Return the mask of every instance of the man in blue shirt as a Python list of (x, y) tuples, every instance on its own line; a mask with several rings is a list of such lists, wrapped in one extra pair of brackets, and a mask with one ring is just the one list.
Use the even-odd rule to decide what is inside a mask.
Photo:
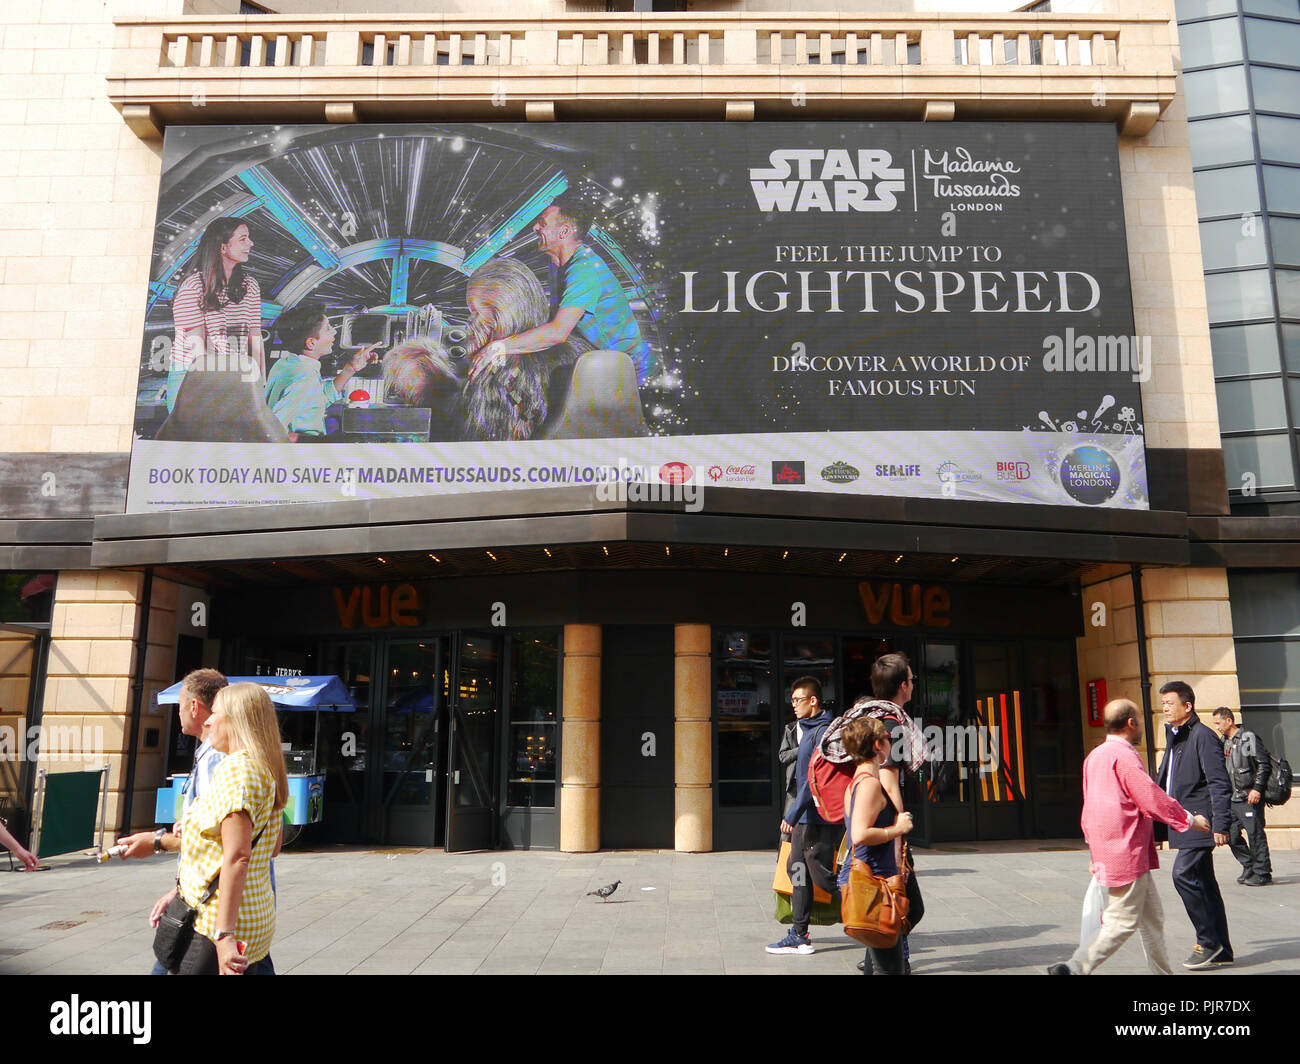
[[(121, 858), (141, 858), (179, 849), (179, 839), (185, 814), (210, 784), (214, 771), (224, 756), (200, 738), (203, 725), (211, 714), (212, 704), (218, 692), (228, 685), (225, 676), (215, 669), (203, 668), (188, 673), (183, 680), (178, 703), (178, 716), (182, 733), (199, 739), (191, 772), (185, 787), (181, 817), (170, 832), (165, 828), (154, 831), (140, 832), (117, 839), (117, 845), (127, 847)], [(175, 886), (156, 901), (150, 916), (150, 925), (156, 927), (160, 917), (177, 893)], [(160, 963), (155, 962), (152, 974), (161, 975), (167, 974)]]
[(794, 681), (790, 700), (801, 732), (795, 775), (798, 790), (784, 812), (780, 832), (792, 835), (788, 871), (791, 881), (792, 928), (785, 938), (766, 947), (767, 953), (808, 955), (814, 952), (808, 930), (812, 913), (814, 882), (832, 895), (836, 889), (834, 869), (835, 854), (844, 830), (842, 825), (827, 823), (816, 811), (809, 782), (809, 765), (814, 752), (833, 716), (821, 706), (821, 684), (815, 677), (806, 676)]
[(547, 350), (565, 341), (575, 329), (598, 350), (620, 351), (629, 355), (636, 367), (639, 386), (644, 384), (654, 370), (655, 357), (643, 337), (622, 286), (604, 261), (583, 242), (592, 222), (592, 209), (570, 194), (562, 194), (543, 210), (533, 227), (538, 239), (538, 247), (558, 269), (557, 300), (550, 322), (489, 344), (470, 370), (471, 380), (488, 369), (503, 364), (509, 356)]

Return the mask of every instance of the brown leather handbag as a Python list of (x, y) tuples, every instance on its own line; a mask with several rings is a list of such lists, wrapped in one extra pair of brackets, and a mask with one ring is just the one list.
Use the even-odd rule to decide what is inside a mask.
[[(877, 876), (866, 862), (854, 857), (848, 882), (842, 892), (841, 915), (845, 934), (869, 947), (886, 948), (894, 946), (905, 931), (909, 905), (906, 895), (907, 863), (906, 843), (904, 841), (899, 862), (900, 873), (887, 879)], [(855, 795), (851, 793), (849, 822), (851, 831), (851, 804)]]

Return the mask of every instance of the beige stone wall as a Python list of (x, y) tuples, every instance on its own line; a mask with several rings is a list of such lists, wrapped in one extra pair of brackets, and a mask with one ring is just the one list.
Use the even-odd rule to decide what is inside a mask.
[[(1156, 723), (1160, 725), (1158, 687), (1172, 680), (1184, 680), (1196, 690), (1198, 710), (1208, 723), (1210, 710), (1219, 705), (1240, 706), (1225, 569), (1146, 568), (1141, 575), (1152, 707)], [(1105, 738), (1100, 729), (1086, 728), (1086, 682), (1105, 678), (1110, 699), (1125, 697), (1141, 704), (1136, 618), (1132, 585), (1127, 566), (1098, 567), (1082, 584), (1081, 595), (1085, 633), (1077, 642), (1085, 733), (1095, 746)], [(1162, 727), (1157, 727), (1154, 739), (1157, 752), (1164, 747)]]
[[(1146, 737), (1155, 744), (1157, 765), (1165, 746), (1159, 689), (1166, 681), (1183, 680), (1195, 690), (1198, 715), (1209, 726), (1212, 709), (1223, 704), (1239, 712), (1240, 699), (1225, 569), (1147, 568), (1141, 574), (1154, 735)], [(1087, 724), (1086, 684), (1089, 680), (1106, 679), (1109, 698), (1127, 697), (1142, 706), (1136, 620), (1132, 584), (1127, 567), (1110, 566), (1095, 569), (1082, 581), (1081, 596), (1085, 633), (1077, 642), (1083, 733), (1089, 750), (1104, 740), (1104, 730)], [(1268, 812), (1270, 845), (1280, 848), (1300, 848), (1300, 811), (1291, 804)]]
[(27, 706), (30, 695), (34, 651), (32, 638), (11, 632), (0, 632), (0, 728), (5, 736), (5, 751), (0, 756), (0, 796), (15, 800), (20, 794), (21, 776), (26, 749)]
[[(120, 826), (125, 795), (134, 679), (144, 577), (136, 572), (61, 572), (56, 593), (42, 723), (42, 741), (38, 767), (53, 773), (109, 765), (107, 817), (109, 835)], [(154, 707), (155, 693), (171, 684), (175, 666), (177, 584), (155, 579), (152, 586), (141, 717), (138, 734), (131, 827), (138, 829), (154, 825), (155, 791), (163, 781), (163, 754), (170, 724), (169, 709)]]
[[(605, 0), (267, 0), (260, 5), (278, 14), (400, 14), (408, 12), (422, 14), (474, 14), (505, 10), (525, 16), (592, 11), (605, 13)], [(688, 0), (687, 12), (770, 12), (774, 13), (827, 12), (863, 13), (956, 12), (984, 13), (1014, 11), (1027, 6), (1022, 0), (862, 0), (848, 4), (843, 0)], [(238, 13), (240, 0), (186, 0), (185, 13), (201, 15)], [(1071, 11), (1098, 11), (1117, 10), (1117, 6), (1089, 4), (1070, 7)], [(631, 9), (630, 0), (620, 5)]]
[[(1147, 446), (1161, 448), (1221, 448), (1185, 103), (1180, 82), (1178, 95), (1146, 137), (1120, 140), (1120, 161), (1136, 330), (1138, 337), (1150, 337), (1154, 367), (1151, 379), (1141, 386)], [(1173, 7), (1142, 0), (1125, 7), (1130, 14), (1165, 12), (1171, 17), (1170, 45), (1177, 51), (1177, 33), (1172, 21)]]
[(1199, 238), (1184, 101), (1180, 94), (1146, 137), (1120, 141), (1120, 159), (1137, 336), (1150, 338), (1154, 366), (1151, 379), (1141, 387), (1147, 446), (1165, 448), (1220, 448), (1220, 439)]
[(110, 832), (118, 822), (125, 772), (133, 654), (143, 576), (137, 573), (61, 572), (56, 589), (42, 718), (42, 739), (38, 767), (52, 774), (109, 766), (107, 820)]
[(70, 451), (122, 452), (130, 447), (160, 163), (160, 146), (136, 139), (107, 99), (105, 79), (112, 61), (113, 15), (176, 15), (182, 0), (16, 0), (5, 5), (0, 53), (0, 301), (0, 451)]
[[(524, 18), (563, 13), (574, 8), (566, 6), (564, 0), (267, 0), (259, 5), (276, 14), (294, 15), (372, 14), (377, 15), (402, 14), (422, 15), (512, 13)], [(240, 11), (240, 0), (184, 0), (184, 13), (205, 16), (238, 15)], [(604, 12), (604, 0), (599, 0), (599, 11)]]

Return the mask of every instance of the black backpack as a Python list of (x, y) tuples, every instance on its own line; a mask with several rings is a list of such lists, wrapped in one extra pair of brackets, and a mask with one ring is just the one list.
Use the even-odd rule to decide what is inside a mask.
[(1282, 806), (1291, 798), (1292, 770), (1287, 759), (1270, 754), (1271, 773), (1265, 789), (1264, 800), (1267, 806)]

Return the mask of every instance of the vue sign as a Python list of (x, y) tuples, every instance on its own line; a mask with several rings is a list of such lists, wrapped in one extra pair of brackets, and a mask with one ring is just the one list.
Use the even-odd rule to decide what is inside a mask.
[(869, 621), (874, 625), (882, 623), (887, 613), (892, 624), (899, 627), (917, 626), (942, 628), (950, 625), (951, 596), (945, 588), (934, 586), (923, 588), (918, 584), (907, 585), (864, 582), (859, 585), (859, 594)]
[(421, 624), (418, 612), (421, 604), (418, 590), (408, 583), (390, 587), (386, 585), (377, 588), (356, 586), (345, 593), (340, 587), (332, 590), (340, 624), (345, 629), (356, 629), (359, 619), (366, 627), (379, 628), (395, 626), (413, 627)]

